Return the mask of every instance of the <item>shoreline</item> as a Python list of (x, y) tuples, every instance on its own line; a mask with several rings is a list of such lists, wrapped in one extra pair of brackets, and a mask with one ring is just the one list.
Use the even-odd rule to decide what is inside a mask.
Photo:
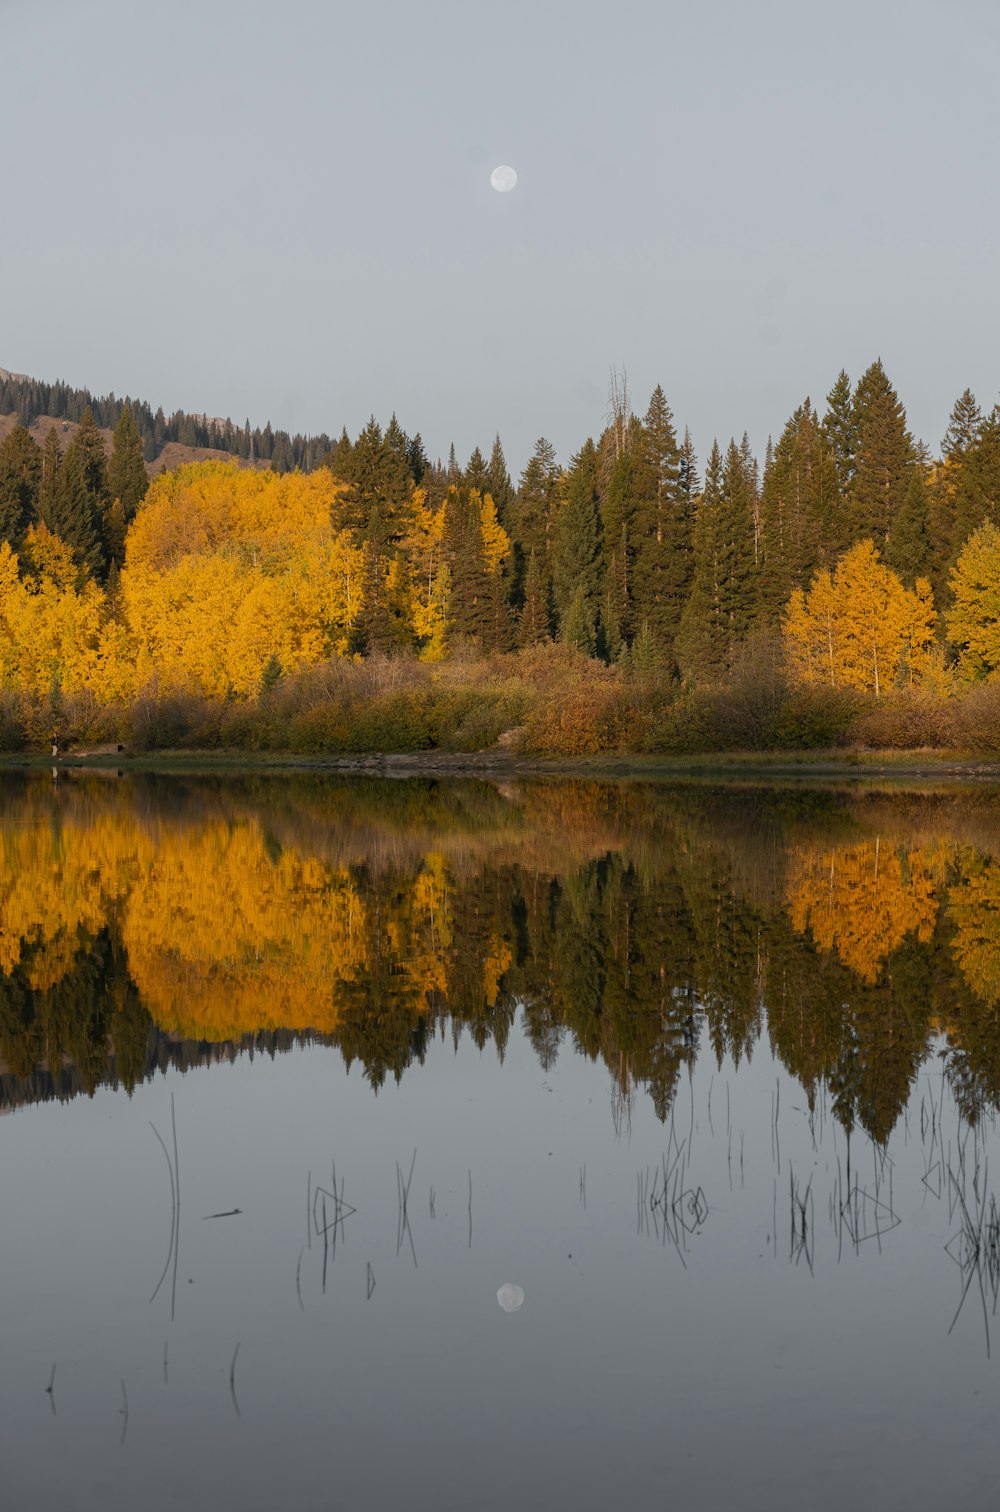
[(893, 751), (835, 752), (718, 753), (693, 756), (607, 754), (575, 757), (520, 755), (503, 749), (459, 754), (437, 750), (405, 753), (307, 754), (229, 750), (166, 750), (146, 753), (69, 753), (55, 758), (38, 753), (0, 753), (0, 772), (47, 770), (74, 772), (140, 772), (165, 775), (314, 773), (394, 778), (503, 778), (619, 780), (865, 780), (984, 782), (1000, 783), (1000, 759), (940, 751), (913, 753)]

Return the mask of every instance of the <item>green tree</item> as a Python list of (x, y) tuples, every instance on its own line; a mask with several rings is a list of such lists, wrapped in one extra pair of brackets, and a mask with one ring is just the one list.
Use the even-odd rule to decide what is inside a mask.
[(983, 418), (978, 404), (970, 389), (966, 388), (955, 403), (950, 414), (948, 427), (942, 442), (943, 456), (954, 461), (962, 458), (975, 447), (983, 432)]
[(690, 500), (681, 486), (681, 450), (678, 445), (672, 415), (662, 388), (657, 386), (650, 400), (641, 434), (641, 448), (636, 469), (635, 504), (632, 526), (635, 545), (632, 577), (635, 613), (645, 621), (652, 636), (671, 659), (683, 608), (690, 588), (692, 572), (692, 512)]
[(107, 466), (107, 496), (112, 501), (120, 499), (127, 523), (131, 521), (139, 504), (145, 496), (149, 481), (143, 458), (141, 439), (132, 417), (130, 406), (125, 404), (114, 433), (112, 454)]
[(509, 531), (510, 510), (513, 498), (513, 489), (499, 435), (497, 432), (492, 449), (488, 469), (488, 481), (486, 490), (493, 498), (500, 523)]
[(914, 450), (912, 440), (907, 430), (905, 412), (880, 362), (875, 361), (859, 382), (855, 397), (855, 415), (858, 437), (855, 474), (850, 493), (850, 521), (854, 539), (869, 538), (881, 546), (888, 541), (906, 492)]
[(562, 482), (563, 501), (557, 512), (553, 532), (552, 563), (553, 597), (557, 615), (561, 623), (579, 590), (590, 619), (595, 621), (601, 586), (601, 564), (599, 506), (597, 486), (597, 455), (593, 440), (588, 440), (571, 462), (569, 470)]
[(523, 604), (519, 614), (518, 643), (523, 649), (549, 639), (549, 627), (543, 581), (536, 552), (533, 548), (529, 553), (524, 583)]
[(595, 621), (592, 607), (588, 601), (583, 585), (579, 583), (561, 620), (560, 635), (564, 642), (592, 656), (595, 650)]
[(107, 476), (107, 453), (104, 439), (96, 423), (89, 404), (84, 413), (69, 449), (79, 454), (85, 485), (92, 500), (94, 509), (100, 515), (108, 499)]
[(468, 488), (473, 489), (482, 494), (488, 492), (489, 486), (489, 472), (485, 459), (477, 445), (471, 454), (464, 473), (464, 481)]
[(776, 625), (794, 587), (803, 587), (821, 560), (832, 554), (840, 505), (839, 485), (835, 462), (826, 434), (807, 398), (786, 424), (765, 470), (761, 510), (761, 566), (759, 584), (761, 618), (766, 623)]
[(677, 660), (685, 680), (697, 684), (705, 684), (718, 680), (724, 670), (728, 648), (728, 634), (722, 602), (720, 579), (719, 543), (721, 538), (723, 506), (723, 462), (717, 440), (712, 447), (707, 464), (704, 487), (696, 509), (693, 536), (694, 569), (691, 590), (682, 614), (676, 644)]
[(531, 553), (535, 553), (546, 601), (550, 590), (552, 534), (557, 507), (560, 475), (552, 445), (542, 436), (538, 441), (521, 477), (516, 497), (510, 509), (510, 532), (514, 551), (513, 600), (519, 607), (525, 600), (527, 566)]
[(36, 510), (42, 475), (42, 453), (28, 431), (22, 425), (16, 425), (0, 445), (0, 538), (7, 540), (16, 548)]
[(57, 476), (51, 516), (43, 522), (72, 549), (77, 564), (96, 578), (103, 579), (105, 564), (96, 500), (87, 482), (86, 455), (84, 450), (71, 444), (63, 459)]
[(853, 481), (858, 437), (854, 400), (850, 378), (843, 368), (827, 396), (827, 410), (822, 423), (824, 434), (834, 460), (841, 496), (846, 499)]
[(906, 586), (912, 588), (917, 578), (927, 576), (930, 563), (929, 514), (929, 501), (923, 471), (918, 463), (910, 467), (906, 491), (887, 545), (885, 555), (887, 563), (899, 574)]

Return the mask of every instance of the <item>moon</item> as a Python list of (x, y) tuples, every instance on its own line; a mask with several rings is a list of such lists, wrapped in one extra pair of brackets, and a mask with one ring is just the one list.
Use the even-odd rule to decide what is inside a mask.
[(490, 177), (490, 182), (493, 189), (499, 193), (505, 193), (513, 190), (517, 183), (518, 176), (515, 170), (508, 165), (499, 165), (492, 170)]
[(525, 1291), (518, 1285), (506, 1282), (497, 1292), (497, 1300), (500, 1306), (507, 1314), (519, 1310), (525, 1301)]

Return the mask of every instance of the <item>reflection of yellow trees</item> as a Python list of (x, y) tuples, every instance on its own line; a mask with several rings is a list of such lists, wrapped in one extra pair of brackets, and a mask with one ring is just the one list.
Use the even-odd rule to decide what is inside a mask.
[[(43, 991), (60, 980), (73, 961), (78, 935), (94, 934), (106, 924), (110, 909), (121, 899), (139, 858), (140, 832), (137, 825), (120, 815), (101, 818), (84, 828), (75, 825), (52, 827), (38, 823), (3, 830), (0, 845), (0, 972), (7, 977), (21, 961), (30, 957), (30, 986)], [(146, 841), (147, 860), (152, 850)]]
[[(3, 830), (0, 878), (0, 975), (7, 977), (25, 961), (31, 990), (47, 991), (73, 970), (81, 939), (96, 935), (115, 918), (127, 951), (130, 973), (159, 1027), (192, 1038), (218, 1041), (265, 1029), (332, 1031), (354, 989), (363, 991), (374, 955), (382, 951), (391, 962), (396, 996), (420, 1007), (447, 991), (447, 967), (452, 940), (451, 899), (444, 855), (432, 853), (392, 891), (390, 907), (375, 908), (359, 872), (270, 844), (256, 820), (233, 824), (221, 819), (185, 827), (164, 826), (154, 833), (118, 810), (52, 827), (35, 823)], [(483, 963), (484, 993), (493, 1002), (510, 955), (499, 938)]]
[(878, 840), (822, 852), (796, 847), (790, 855), (787, 889), (787, 905), (793, 928), (802, 933), (809, 929), (819, 948), (834, 952), (866, 982), (875, 983), (888, 957), (911, 932), (922, 942), (930, 941), (938, 909), (936, 886), (941, 877), (941, 859), (933, 853), (921, 850), (906, 851), (883, 847)]
[(969, 852), (963, 858), (959, 879), (949, 892), (949, 914), (955, 925), (952, 949), (970, 988), (990, 1006), (1000, 1005), (1000, 863)]

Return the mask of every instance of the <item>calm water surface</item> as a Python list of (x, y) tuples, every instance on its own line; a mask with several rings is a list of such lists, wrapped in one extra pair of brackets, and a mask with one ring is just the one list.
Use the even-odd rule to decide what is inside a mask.
[[(1000, 1140), (1000, 797), (990, 789), (893, 792), (594, 784), (74, 777), (60, 782), (6, 775), (0, 783), (0, 1469), (4, 1508), (606, 1508), (622, 1502), (710, 1507), (994, 1507), (1000, 1413)], [(505, 1284), (524, 1291), (516, 1311), (497, 1304)]]

